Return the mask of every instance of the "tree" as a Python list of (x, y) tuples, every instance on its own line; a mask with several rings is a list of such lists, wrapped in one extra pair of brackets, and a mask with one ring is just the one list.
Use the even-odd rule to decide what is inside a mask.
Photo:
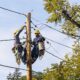
[(9, 73), (7, 77), (8, 80), (19, 80), (21, 76), (21, 72), (20, 74), (19, 69), (16, 68), (14, 73)]
[(26, 76), (23, 76), (19, 79), (22, 80), (26, 80)]
[[(43, 73), (39, 72), (37, 72), (33, 71), (32, 76), (32, 80), (42, 80)], [(26, 76), (23, 76), (19, 79), (22, 80), (26, 80)]]
[(72, 49), (73, 50), (72, 53), (73, 53), (72, 56), (65, 55), (65, 57), (64, 61), (61, 61), (60, 64), (54, 64), (50, 67), (52, 68), (49, 68), (45, 69), (43, 77), (43, 80), (79, 80), (80, 78), (80, 41), (76, 41), (73, 46)]
[(52, 22), (51, 23), (53, 22), (58, 23), (63, 22), (62, 29), (63, 31), (73, 37), (75, 37), (77, 35), (78, 38), (79, 29), (77, 28), (80, 28), (80, 5), (75, 5), (71, 6), (69, 2), (66, 0), (44, 0), (44, 8), (50, 15), (49, 19), (48, 17), (48, 22)]

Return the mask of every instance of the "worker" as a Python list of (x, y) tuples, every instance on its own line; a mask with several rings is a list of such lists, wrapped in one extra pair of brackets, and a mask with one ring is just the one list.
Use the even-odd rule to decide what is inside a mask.
[[(38, 56), (38, 48), (31, 43), (31, 62), (32, 64), (37, 60)], [(26, 45), (26, 41), (23, 47), (23, 52), (22, 61), (25, 65), (28, 61), (26, 56), (27, 54)]]
[[(32, 47), (31, 52), (31, 58), (32, 64), (36, 61), (38, 57), (42, 57), (44, 55), (44, 51), (45, 49), (44, 44), (45, 38), (41, 35), (39, 30), (35, 30), (35, 36), (34, 41), (33, 39), (31, 46), (32, 46), (31, 49)], [(23, 63), (25, 64), (29, 61), (25, 60), (28, 59), (26, 57), (26, 53), (27, 49), (26, 51), (26, 46), (22, 49), (24, 49), (24, 54), (22, 58)], [(26, 44), (26, 43), (25, 42), (25, 44)]]
[(45, 47), (44, 43), (45, 39), (42, 35), (41, 35), (39, 30), (35, 30), (35, 37), (33, 41), (34, 46), (35, 46), (33, 50), (33, 51), (36, 51), (36, 55), (35, 52), (33, 52), (33, 56), (35, 53), (36, 57), (35, 55), (35, 59), (37, 56), (42, 57), (44, 55)]
[(23, 49), (22, 45), (20, 41), (20, 37), (19, 39), (20, 34), (23, 30), (25, 26), (22, 26), (20, 30), (16, 30), (14, 33), (14, 40), (15, 38), (14, 47), (12, 48), (13, 54), (14, 52), (16, 57), (16, 61), (19, 65), (20, 64), (20, 60), (22, 53)]

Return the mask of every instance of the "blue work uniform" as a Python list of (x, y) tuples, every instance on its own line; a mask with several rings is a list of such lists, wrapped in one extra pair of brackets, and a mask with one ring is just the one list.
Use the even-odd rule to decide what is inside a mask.
[[(37, 59), (39, 55), (38, 42), (43, 41), (46, 39), (40, 35), (39, 37), (34, 38), (33, 43), (32, 41), (33, 49), (31, 51), (32, 63), (33, 64)], [(26, 52), (26, 45), (24, 49), (23, 47), (24, 51), (24, 55), (22, 57), (22, 61), (25, 65), (27, 62), (27, 61), (26, 58), (27, 60), (26, 56), (27, 52), (26, 54), (27, 50)]]
[(40, 36), (34, 38), (33, 43), (34, 47), (32, 51), (32, 56), (34, 60), (35, 62), (37, 58), (38, 58), (39, 54), (38, 42), (41, 42), (45, 40), (45, 39), (42, 35), (38, 35)]
[(22, 27), (16, 34), (15, 32), (14, 39), (15, 39), (14, 46), (18, 51), (19, 55), (20, 53), (20, 56), (23, 50), (22, 44), (21, 44), (19, 36), (22, 31), (23, 31), (24, 27)]

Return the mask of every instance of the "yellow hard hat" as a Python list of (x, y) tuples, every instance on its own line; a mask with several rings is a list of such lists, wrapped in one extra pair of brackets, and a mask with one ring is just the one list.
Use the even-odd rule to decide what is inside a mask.
[(40, 31), (39, 30), (35, 30), (35, 34), (40, 34)]
[(14, 33), (14, 35), (18, 33), (18, 31), (17, 29)]

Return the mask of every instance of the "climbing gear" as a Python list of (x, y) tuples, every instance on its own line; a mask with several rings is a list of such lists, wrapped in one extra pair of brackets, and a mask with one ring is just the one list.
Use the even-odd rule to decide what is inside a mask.
[(21, 61), (19, 53), (18, 55), (18, 50), (14, 51), (16, 52), (15, 55), (16, 58), (16, 62), (19, 66), (21, 62)]
[(18, 50), (15, 46), (14, 48), (13, 46), (12, 51), (14, 53), (16, 60), (16, 62), (19, 66), (21, 62), (20, 57), (20, 53), (19, 55)]
[(39, 51), (40, 50), (44, 50), (45, 48), (44, 42), (38, 42)]
[(39, 53), (39, 57), (41, 60), (45, 52), (45, 48), (44, 41), (42, 42), (38, 42)]

